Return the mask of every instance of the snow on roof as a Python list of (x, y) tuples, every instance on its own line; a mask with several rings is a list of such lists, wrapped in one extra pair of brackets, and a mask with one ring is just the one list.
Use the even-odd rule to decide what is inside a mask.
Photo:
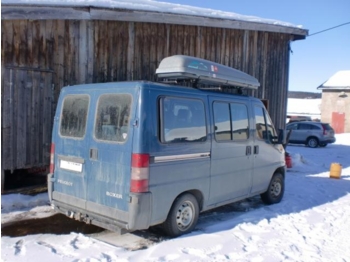
[(235, 13), (185, 5), (176, 4), (151, 0), (132, 0), (134, 1), (126, 0), (2, 0), (0, 5), (5, 6), (9, 5), (14, 6), (18, 5), (33, 6), (69, 7), (89, 7), (113, 9), (120, 9), (138, 11), (144, 11), (168, 13), (213, 18), (233, 20), (260, 23), (293, 28), (302, 29), (302, 26), (298, 25), (294, 25), (290, 23), (271, 19), (267, 19), (253, 16), (242, 15)]
[(342, 70), (344, 71), (339, 71), (336, 73), (330, 78), (328, 80), (318, 87), (316, 88), (319, 89), (350, 89), (350, 70)]

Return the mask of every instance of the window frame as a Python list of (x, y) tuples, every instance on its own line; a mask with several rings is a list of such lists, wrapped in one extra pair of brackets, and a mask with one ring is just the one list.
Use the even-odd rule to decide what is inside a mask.
[[(237, 142), (239, 142), (246, 141), (250, 139), (250, 126), (249, 115), (250, 117), (249, 110), (247, 104), (238, 102), (239, 101), (228, 101), (218, 100), (214, 100), (212, 103), (213, 118), (214, 134), (214, 138), (217, 143)], [(230, 139), (224, 140), (218, 140), (217, 137), (215, 128), (216, 124), (214, 111), (214, 107), (215, 103), (220, 103), (229, 105), (228, 106), (229, 115), (230, 131)], [(248, 126), (246, 127), (248, 128), (247, 133), (247, 138), (243, 139), (233, 139), (233, 130), (232, 111), (232, 106), (233, 104), (237, 105), (241, 105), (245, 107), (247, 115), (247, 118), (246, 118)]]
[[(159, 143), (166, 145), (178, 144), (176, 145), (187, 143), (203, 143), (207, 142), (208, 138), (207, 116), (206, 107), (206, 106), (203, 100), (198, 98), (186, 97), (175, 96), (169, 95), (162, 95), (157, 98), (158, 111), (158, 139)], [(165, 141), (165, 137), (164, 114), (164, 100), (166, 99), (173, 99), (193, 101), (197, 101), (201, 103), (203, 107), (204, 118), (205, 138), (203, 141), (177, 141), (173, 142), (169, 141)]]
[[(132, 112), (131, 112), (133, 104), (133, 98), (132, 94), (128, 93), (104, 93), (99, 95), (96, 101), (96, 104), (94, 118), (94, 122), (93, 126), (92, 135), (93, 139), (99, 142), (105, 143), (122, 144), (126, 143), (128, 141), (129, 137), (130, 127), (130, 123)], [(127, 95), (131, 98), (130, 101), (130, 110), (128, 118), (128, 127), (127, 134), (128, 134), (126, 139), (122, 141), (114, 140), (109, 140), (103, 139), (96, 137), (96, 131), (97, 119), (100, 101), (101, 101), (101, 97), (106, 96), (113, 96), (111, 95), (118, 96), (123, 95)]]

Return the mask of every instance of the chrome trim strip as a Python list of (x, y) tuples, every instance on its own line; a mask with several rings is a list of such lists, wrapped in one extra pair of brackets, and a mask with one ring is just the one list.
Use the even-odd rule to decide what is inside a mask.
[(206, 158), (210, 157), (210, 152), (204, 152), (204, 153), (186, 154), (178, 155), (160, 156), (155, 156), (154, 159), (154, 163), (168, 162), (173, 161), (181, 161), (185, 160), (194, 159)]

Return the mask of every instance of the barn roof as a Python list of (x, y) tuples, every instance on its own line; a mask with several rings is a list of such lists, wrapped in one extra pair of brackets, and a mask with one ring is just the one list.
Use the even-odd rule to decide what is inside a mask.
[(350, 89), (350, 70), (342, 70), (344, 71), (339, 71), (336, 73), (330, 78), (328, 80), (318, 87), (316, 88), (319, 89)]
[(126, 0), (1, 0), (1, 7), (2, 19), (34, 19), (38, 20), (42, 19), (107, 20), (163, 23), (202, 26), (225, 28), (263, 31), (285, 33), (293, 35), (295, 40), (300, 39), (304, 39), (309, 31), (290, 23), (275, 20), (243, 15), (235, 13), (191, 6), (162, 2), (151, 0), (136, 0), (132, 1)]

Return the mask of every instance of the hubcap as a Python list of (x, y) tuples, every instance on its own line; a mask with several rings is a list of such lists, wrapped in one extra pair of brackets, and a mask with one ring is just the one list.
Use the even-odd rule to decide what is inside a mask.
[(274, 181), (271, 186), (271, 192), (272, 196), (277, 197), (280, 195), (282, 187), (280, 182), (278, 181)]
[(194, 215), (194, 207), (192, 203), (188, 201), (187, 201), (183, 203), (182, 203), (179, 207), (176, 218), (176, 221), (179, 229), (183, 231), (190, 227), (192, 223)]

